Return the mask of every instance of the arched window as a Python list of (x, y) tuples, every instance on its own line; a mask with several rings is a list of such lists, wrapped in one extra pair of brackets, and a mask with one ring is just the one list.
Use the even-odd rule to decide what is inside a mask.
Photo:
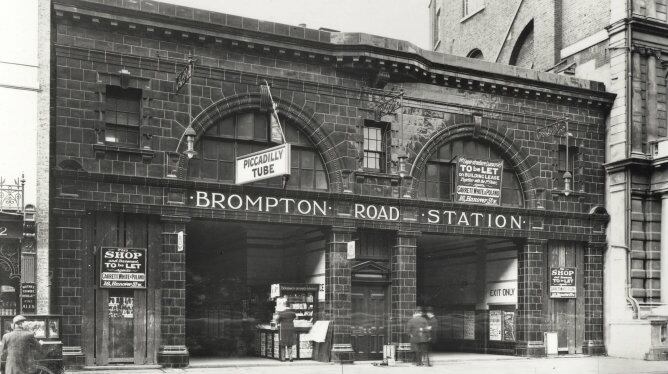
[(485, 59), (481, 50), (477, 48), (475, 48), (468, 53), (466, 57), (470, 58), (481, 59)]
[[(236, 157), (269, 148), (277, 145), (269, 141), (269, 128), (268, 114), (259, 112), (245, 112), (231, 115), (220, 120), (208, 128), (196, 145), (197, 156), (189, 161), (188, 174), (190, 179), (199, 179), (230, 183), (234, 183), (235, 172), (234, 167)], [(291, 189), (316, 190), (328, 190), (327, 174), (320, 156), (307, 137), (302, 133), (286, 117), (281, 117), (287, 141), (291, 144), (291, 174), (287, 187)], [(266, 180), (251, 183), (256, 186), (282, 187), (282, 178), (271, 178)]]
[(513, 49), (509, 60), (509, 64), (512, 65), (525, 68), (533, 68), (534, 64), (534, 45), (533, 20), (531, 20), (525, 27), (520, 34)]
[(504, 159), (491, 147), (487, 144), (470, 139), (464, 139), (451, 142), (441, 146), (437, 151), (433, 153), (427, 163), (421, 179), (419, 194), (421, 198), (452, 201), (455, 190), (455, 172), (457, 157), (462, 156), (478, 159), (503, 159), (504, 163), (502, 182), (502, 188), (501, 205), (508, 206), (523, 206), (523, 194), (519, 181), (511, 164)]

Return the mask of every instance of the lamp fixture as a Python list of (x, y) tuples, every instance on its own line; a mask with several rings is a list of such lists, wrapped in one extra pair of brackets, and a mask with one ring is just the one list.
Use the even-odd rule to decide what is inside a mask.
[(563, 192), (565, 196), (569, 196), (572, 191), (571, 187), (572, 181), (572, 174), (567, 170), (563, 173), (564, 188)]
[(183, 136), (185, 137), (186, 143), (186, 149), (183, 153), (189, 158), (187, 159), (191, 159), (197, 155), (197, 153), (194, 149), (194, 142), (196, 134), (196, 133), (193, 128), (189, 125), (185, 130)]
[(404, 154), (397, 156), (398, 160), (398, 173), (401, 178), (405, 178), (408, 174), (406, 167), (407, 156)]

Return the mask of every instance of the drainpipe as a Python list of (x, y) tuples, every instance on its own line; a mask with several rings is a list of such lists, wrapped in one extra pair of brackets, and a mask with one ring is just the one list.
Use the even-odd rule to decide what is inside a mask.
[[(632, 150), (633, 106), (633, 102), (632, 98), (633, 92), (633, 65), (632, 34), (633, 0), (627, 0), (627, 26), (626, 30), (627, 36), (627, 79), (626, 84), (627, 88), (626, 101), (627, 132), (626, 151), (627, 158), (631, 158)], [(631, 219), (632, 215), (631, 202), (631, 187), (630, 175), (627, 173), (627, 187), (626, 212), (626, 242), (627, 248), (626, 257), (627, 261), (626, 288), (626, 298), (632, 308), (634, 319), (639, 318), (639, 302), (631, 295), (631, 268)]]

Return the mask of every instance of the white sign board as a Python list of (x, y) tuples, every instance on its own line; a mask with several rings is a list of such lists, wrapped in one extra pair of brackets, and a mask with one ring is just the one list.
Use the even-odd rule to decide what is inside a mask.
[(179, 231), (177, 235), (177, 252), (182, 252), (184, 249), (184, 233), (183, 231)]
[(348, 242), (347, 243), (347, 259), (355, 259), (355, 241), (350, 241)]
[(238, 185), (290, 174), (291, 158), (291, 147), (289, 143), (288, 143), (242, 156), (236, 158), (235, 177), (235, 183)]

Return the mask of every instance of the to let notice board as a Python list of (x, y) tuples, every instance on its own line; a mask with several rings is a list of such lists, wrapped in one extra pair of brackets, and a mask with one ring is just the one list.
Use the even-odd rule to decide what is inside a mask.
[(100, 281), (100, 287), (107, 288), (142, 289), (146, 288), (146, 282), (147, 278), (146, 269), (146, 249), (142, 248), (131, 248), (103, 247), (100, 252), (100, 269), (99, 273)]

